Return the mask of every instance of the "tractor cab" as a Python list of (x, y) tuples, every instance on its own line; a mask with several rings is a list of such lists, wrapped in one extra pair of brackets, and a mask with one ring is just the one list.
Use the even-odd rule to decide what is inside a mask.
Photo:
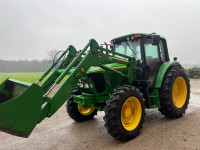
[(136, 61), (136, 67), (140, 68), (142, 71), (141, 76), (137, 79), (140, 79), (148, 81), (150, 87), (153, 87), (154, 85), (157, 74), (159, 68), (164, 62), (169, 61), (169, 57), (167, 47), (166, 41), (164, 37), (160, 37), (159, 35), (145, 34), (135, 33), (137, 34), (131, 34), (116, 38), (110, 41), (113, 45), (113, 50), (119, 53), (132, 57), (134, 57)]

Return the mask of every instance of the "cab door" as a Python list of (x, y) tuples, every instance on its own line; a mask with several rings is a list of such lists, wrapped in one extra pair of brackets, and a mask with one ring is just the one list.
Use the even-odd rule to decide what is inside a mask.
[(160, 57), (160, 52), (161, 48), (160, 50), (161, 43), (158, 45), (152, 45), (152, 39), (145, 39), (144, 41), (144, 45), (145, 61), (145, 66), (146, 78), (149, 82), (149, 86), (153, 86), (156, 78), (157, 74), (159, 68), (162, 63), (161, 56)]

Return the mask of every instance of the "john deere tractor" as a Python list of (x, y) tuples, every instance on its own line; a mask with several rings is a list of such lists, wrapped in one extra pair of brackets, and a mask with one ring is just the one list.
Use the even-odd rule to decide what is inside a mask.
[(92, 119), (97, 113), (97, 111), (105, 111), (105, 126), (109, 134), (115, 138), (124, 141), (132, 139), (138, 135), (144, 121), (145, 113), (145, 108), (157, 108), (165, 117), (176, 118), (181, 117), (185, 112), (189, 103), (190, 93), (190, 85), (189, 80), (183, 68), (176, 59), (170, 61), (165, 37), (154, 34), (135, 33), (113, 39), (110, 44), (99, 45), (93, 38), (81, 51), (77, 51), (71, 44), (34, 84), (32, 84), (10, 79), (9, 78), (0, 85), (0, 127), (2, 131), (19, 136), (28, 137), (37, 124), (47, 117), (51, 117), (67, 100), (66, 106), (68, 115), (75, 121), (80, 122)]

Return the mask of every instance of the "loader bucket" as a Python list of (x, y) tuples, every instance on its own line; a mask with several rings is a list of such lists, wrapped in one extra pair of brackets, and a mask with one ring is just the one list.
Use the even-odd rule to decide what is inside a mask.
[(5, 80), (0, 86), (0, 130), (14, 135), (24, 137), (28, 137), (34, 128), (37, 124), (39, 120), (41, 112), (41, 107), (43, 103), (43, 94), (42, 90), (39, 86), (35, 84), (31, 84), (15, 80), (9, 79)]

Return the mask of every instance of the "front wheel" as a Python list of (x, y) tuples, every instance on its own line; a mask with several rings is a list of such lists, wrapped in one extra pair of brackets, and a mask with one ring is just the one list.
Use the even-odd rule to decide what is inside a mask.
[(97, 113), (97, 109), (94, 108), (96, 107), (91, 106), (93, 107), (86, 107), (80, 104), (75, 103), (73, 100), (74, 95), (79, 95), (82, 93), (77, 90), (75, 90), (67, 101), (66, 108), (67, 108), (67, 112), (70, 117), (71, 118), (76, 121), (79, 122), (80, 122), (93, 119), (93, 118)]
[(144, 100), (142, 96), (142, 93), (136, 87), (130, 86), (121, 86), (113, 93), (108, 101), (107, 106), (105, 109), (105, 114), (104, 118), (105, 122), (105, 126), (109, 134), (115, 138), (122, 141), (126, 141), (131, 139), (137, 136), (138, 135), (143, 123), (144, 119), (145, 111)]

